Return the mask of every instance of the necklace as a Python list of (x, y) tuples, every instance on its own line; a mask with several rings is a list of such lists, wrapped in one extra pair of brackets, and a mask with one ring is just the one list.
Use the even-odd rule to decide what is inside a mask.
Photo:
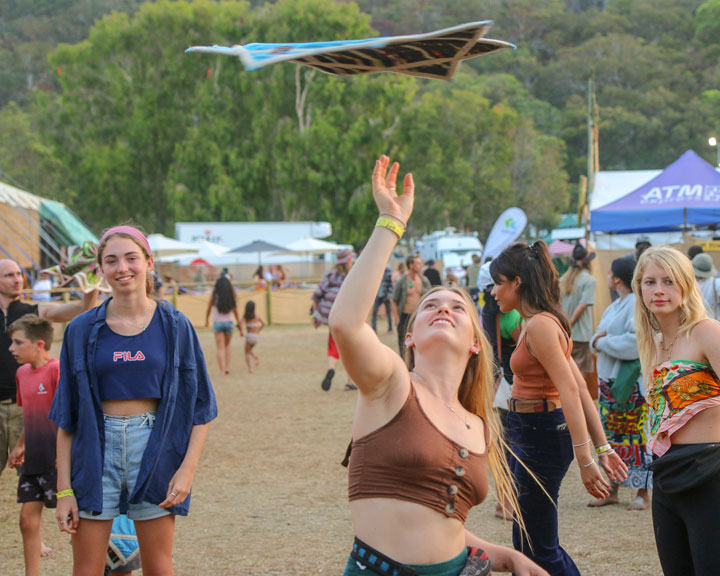
[[(457, 413), (454, 407), (447, 403), (439, 397), (428, 390), (431, 394), (446, 406), (453, 414), (456, 417), (464, 424), (467, 429), (471, 429), (472, 428), (471, 424), (467, 422), (467, 415), (463, 418)], [(424, 379), (414, 372), (411, 373), (424, 382)]]
[(680, 331), (678, 330), (669, 347), (665, 347), (665, 334), (661, 332), (661, 340), (660, 345), (665, 355), (668, 355), (668, 359), (678, 337)]
[(127, 325), (131, 326), (136, 329), (140, 332), (144, 332), (150, 324), (150, 321), (146, 321), (148, 313), (152, 305), (148, 300), (148, 305), (143, 315), (143, 324), (139, 325), (131, 321), (126, 318), (120, 316), (114, 312), (114, 310), (108, 307), (108, 310), (111, 316)]
[(456, 413), (455, 408), (454, 408), (448, 404), (445, 404), (448, 408), (456, 417), (462, 421), (467, 429), (471, 429), (472, 427), (470, 423), (468, 423), (466, 418), (462, 418)]

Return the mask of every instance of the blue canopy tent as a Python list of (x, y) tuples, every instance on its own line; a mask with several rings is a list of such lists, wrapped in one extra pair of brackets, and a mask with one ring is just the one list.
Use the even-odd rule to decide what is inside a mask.
[(720, 173), (712, 166), (689, 149), (678, 159), (657, 176), (630, 193), (615, 201), (591, 211), (591, 231), (596, 232), (628, 233), (647, 232), (660, 232), (680, 230), (688, 226), (704, 226), (720, 224)]

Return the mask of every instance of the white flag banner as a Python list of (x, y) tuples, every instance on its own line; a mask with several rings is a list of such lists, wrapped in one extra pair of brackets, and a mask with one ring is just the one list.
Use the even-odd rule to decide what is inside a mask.
[(497, 256), (508, 246), (519, 238), (527, 224), (527, 217), (522, 209), (515, 207), (508, 208), (499, 216), (492, 229), (487, 239), (483, 256), (483, 261), (489, 257), (493, 258)]

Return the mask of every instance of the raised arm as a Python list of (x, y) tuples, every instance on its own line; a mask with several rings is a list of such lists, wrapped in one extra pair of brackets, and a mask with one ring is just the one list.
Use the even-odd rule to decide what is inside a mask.
[(82, 299), (62, 304), (56, 303), (40, 303), (38, 309), (38, 316), (52, 322), (68, 322), (83, 312), (95, 306), (97, 302), (98, 290), (93, 290), (83, 294)]
[[(392, 375), (404, 368), (402, 361), (390, 348), (382, 344), (366, 320), (378, 290), (387, 263), (399, 239), (398, 235), (387, 227), (376, 226), (360, 256), (343, 283), (331, 310), (329, 321), (330, 330), (337, 345), (344, 365), (350, 377), (363, 395), (381, 396), (391, 380)], [(377, 160), (372, 178), (373, 195), (380, 215), (405, 226), (412, 212), (414, 197), (414, 184), (411, 174), (404, 177), (403, 194), (396, 194), (396, 183), (399, 166), (396, 162), (388, 169), (390, 162), (388, 157), (384, 155)]]

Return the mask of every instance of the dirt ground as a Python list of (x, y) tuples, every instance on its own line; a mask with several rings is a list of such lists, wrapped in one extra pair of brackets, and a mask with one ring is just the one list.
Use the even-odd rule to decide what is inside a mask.
[[(339, 575), (343, 570), (353, 536), (347, 501), (347, 472), (340, 464), (348, 442), (356, 392), (344, 392), (345, 373), (340, 369), (328, 394), (319, 389), (326, 367), (326, 329), (315, 330), (309, 326), (274, 326), (264, 330), (257, 348), (262, 364), (255, 374), (247, 374), (242, 351), (242, 340), (235, 335), (231, 375), (218, 376), (212, 332), (200, 330), (218, 400), (220, 416), (210, 427), (210, 435), (195, 479), (190, 516), (176, 520), (175, 573), (182, 576), (201, 575), (280, 576)], [(653, 540), (650, 511), (631, 512), (624, 510), (631, 497), (630, 489), (620, 489), (622, 504), (598, 509), (586, 508), (589, 498), (581, 484), (577, 468), (574, 464), (564, 483), (560, 499), (560, 536), (563, 546), (571, 554), (584, 575), (655, 576), (661, 573)], [(14, 472), (6, 470), (0, 477), (0, 542), (3, 575), (23, 574), (22, 545), (17, 519), (20, 506), (14, 502), (17, 482)], [(58, 532), (52, 512), (44, 512), (43, 540), (55, 549), (55, 557), (42, 560), (42, 575), (65, 576), (71, 572), (72, 559), (68, 538)], [(511, 525), (493, 517), (495, 501), (491, 498), (470, 512), (467, 528), (489, 540), (511, 546)], [(395, 344), (395, 335), (382, 336), (388, 344)]]

